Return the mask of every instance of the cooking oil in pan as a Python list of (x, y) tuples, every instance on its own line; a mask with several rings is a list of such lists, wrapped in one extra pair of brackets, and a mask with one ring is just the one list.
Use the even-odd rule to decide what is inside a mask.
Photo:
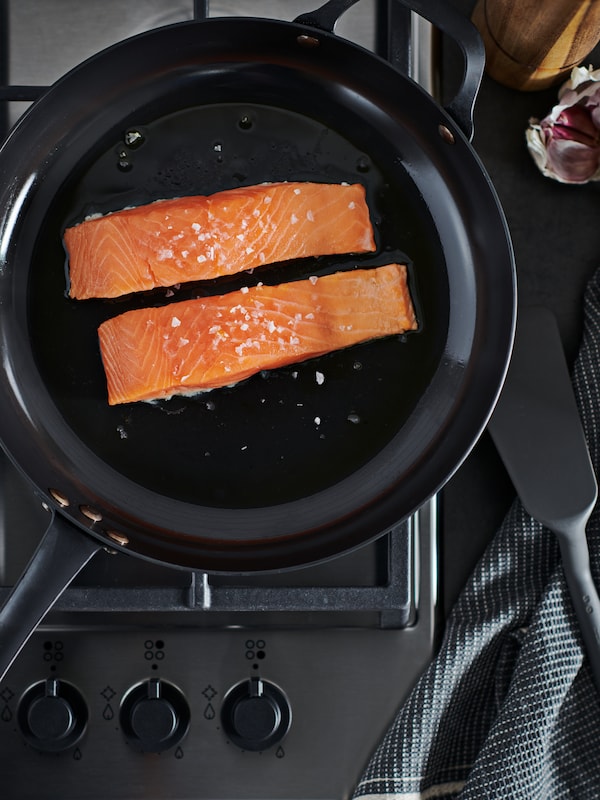
[[(91, 449), (122, 474), (156, 492), (208, 506), (253, 507), (290, 501), (324, 489), (356, 471), (398, 435), (433, 375), (443, 341), (444, 295), (429, 218), (397, 156), (393, 174), (383, 172), (376, 157), (380, 150), (372, 128), (369, 140), (352, 140), (333, 128), (296, 111), (259, 104), (220, 103), (179, 111), (150, 122), (133, 120), (70, 179), (56, 197), (36, 246), (30, 289), (30, 328), (39, 369), (66, 421)], [(236, 289), (259, 281), (275, 283), (348, 268), (380, 264), (392, 261), (408, 262), (410, 284), (421, 327), (417, 334), (375, 341), (256, 376), (237, 385), (194, 396), (109, 408), (97, 341), (97, 326), (105, 319), (132, 308)], [(168, 197), (210, 193), (237, 186), (288, 180), (364, 183), (376, 233), (378, 252), (365, 256), (307, 259), (264, 268), (230, 278), (190, 284), (112, 300), (72, 301), (65, 296), (64, 252), (61, 239), (63, 229), (90, 214), (104, 213)]]

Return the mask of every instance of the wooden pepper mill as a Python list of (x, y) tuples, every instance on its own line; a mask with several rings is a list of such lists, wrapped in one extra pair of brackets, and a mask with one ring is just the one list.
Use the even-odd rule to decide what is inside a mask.
[(486, 50), (486, 71), (495, 80), (512, 88), (531, 91), (545, 88), (562, 79), (566, 80), (573, 67), (580, 65), (600, 39), (600, 0), (478, 0), (472, 14), (472, 20), (481, 34)]

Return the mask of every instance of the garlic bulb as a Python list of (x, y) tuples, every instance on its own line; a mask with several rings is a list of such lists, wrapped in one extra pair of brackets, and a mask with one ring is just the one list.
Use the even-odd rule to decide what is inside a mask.
[(537, 166), (544, 175), (563, 183), (580, 184), (600, 179), (600, 69), (594, 70), (583, 67), (577, 67), (572, 70), (570, 79), (559, 89), (558, 102), (543, 120), (530, 119), (526, 134), (527, 146)]

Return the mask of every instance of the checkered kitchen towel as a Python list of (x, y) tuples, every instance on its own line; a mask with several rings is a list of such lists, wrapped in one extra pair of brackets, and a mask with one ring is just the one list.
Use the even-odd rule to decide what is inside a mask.
[[(528, 516), (517, 499), (452, 610), (440, 652), (422, 676), (369, 763), (355, 792), (355, 798), (378, 800), (418, 800), (458, 798), (462, 800), (543, 800), (600, 798), (600, 698), (594, 686), (561, 567), (556, 537)], [(574, 387), (597, 475), (600, 455), (600, 271), (586, 287), (583, 340), (573, 374)], [(587, 529), (596, 584), (600, 586), (600, 511), (597, 506)]]

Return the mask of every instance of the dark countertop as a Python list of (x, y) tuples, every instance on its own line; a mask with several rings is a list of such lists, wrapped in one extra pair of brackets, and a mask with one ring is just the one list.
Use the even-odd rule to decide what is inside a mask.
[[(506, 216), (515, 252), (518, 292), (518, 308), (541, 304), (556, 314), (569, 365), (576, 359), (582, 329), (583, 295), (587, 282), (600, 264), (600, 226), (598, 222), (600, 182), (577, 186), (561, 184), (541, 175), (526, 148), (525, 133), (529, 117), (544, 117), (556, 102), (558, 86), (538, 92), (523, 92), (512, 90), (484, 76), (476, 106), (474, 146), (497, 191)], [(488, 541), (501, 523), (515, 493), (487, 431), (442, 493), (444, 582), (443, 587), (444, 611), (448, 611)], [(458, 59), (454, 47), (446, 42), (444, 49), (443, 91), (450, 94)], [(469, 16), (474, 5), (474, 0), (452, 0), (455, 6)], [(600, 46), (583, 62), (600, 68)]]

